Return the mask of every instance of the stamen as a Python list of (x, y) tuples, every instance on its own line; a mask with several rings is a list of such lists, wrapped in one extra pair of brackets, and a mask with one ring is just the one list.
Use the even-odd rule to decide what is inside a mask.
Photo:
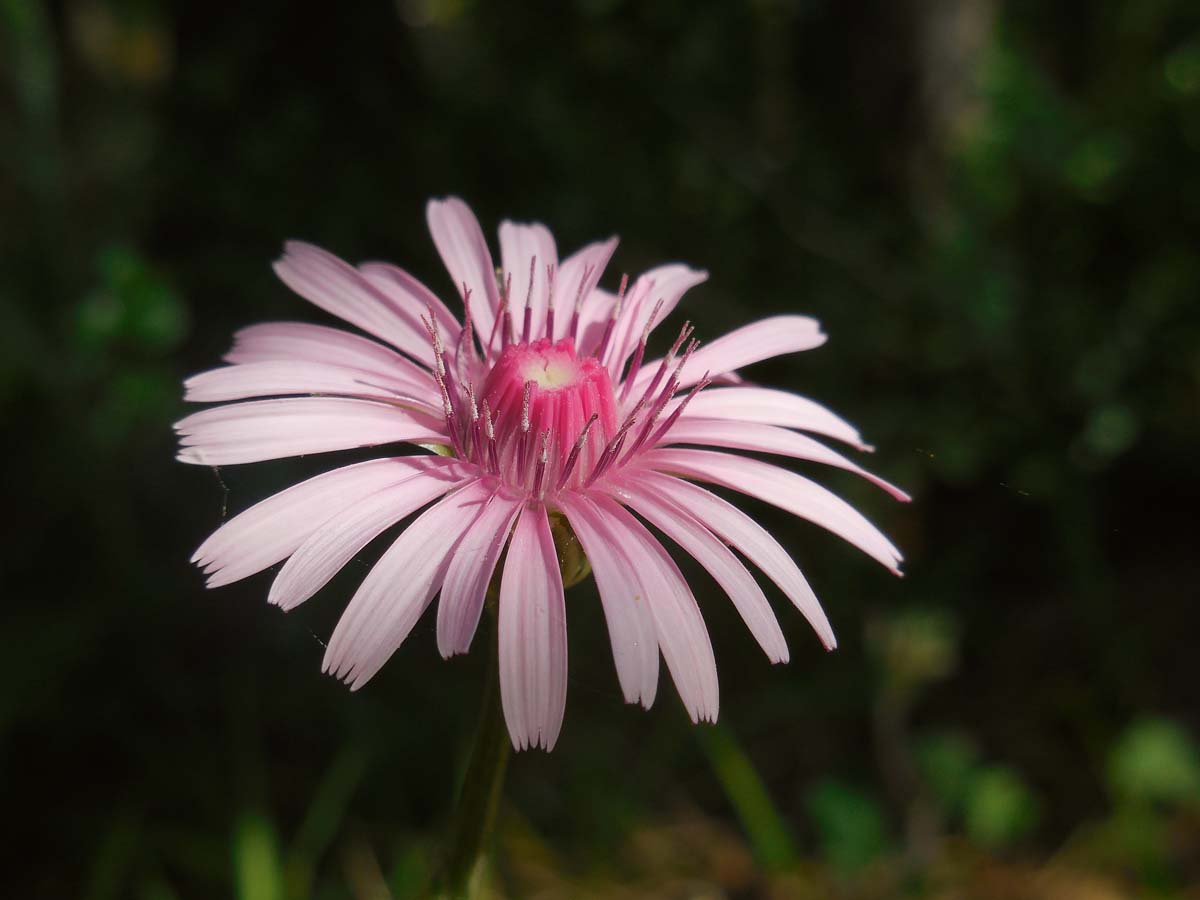
[(485, 353), (485, 361), (490, 364), (492, 360), (492, 350), (497, 334), (501, 332), (501, 323), (506, 318), (507, 310), (507, 299), (502, 297), (497, 309), (497, 317), (494, 322), (488, 341), (484, 349)]
[(594, 265), (590, 264), (585, 267), (579, 284), (574, 302), (574, 309), (569, 334), (577, 345), (579, 340), (579, 325), (581, 314), (581, 310), (585, 297), (584, 290), (594, 270)]
[(591, 485), (607, 468), (623, 445), (628, 432), (638, 420), (635, 415), (640, 407), (640, 403), (626, 420), (602, 452), (584, 486)]
[(516, 466), (518, 472), (524, 472), (527, 466), (528, 448), (531, 420), (530, 415), (531, 407), (532, 391), (535, 386), (534, 381), (525, 381), (523, 388), (523, 395), (520, 428), (520, 434), (516, 440)]
[(613, 306), (603, 335), (593, 355), (607, 365), (605, 354), (608, 347), (608, 343), (614, 330), (616, 322), (620, 315), (628, 282), (628, 274), (623, 274), (620, 284), (618, 294)]
[(587, 487), (596, 480), (604, 475), (621, 452), (628, 434), (621, 434), (610, 446), (611, 452), (607, 451), (598, 462), (587, 482)]
[(668, 382), (653, 404), (651, 413), (645, 425), (622, 461), (627, 463), (646, 442), (663, 409), (678, 389), (680, 372), (700, 342), (692, 340)]
[(464, 426), (465, 437), (470, 439), (470, 449), (473, 454), (479, 443), (478, 437), (479, 431), (479, 415), (473, 383), (466, 381), (466, 393), (468, 401), (469, 419), (469, 424)]
[(554, 264), (547, 264), (546, 268), (547, 286), (547, 307), (545, 337), (554, 342), (555, 299), (554, 294), (556, 268)]
[(680, 404), (671, 412), (667, 418), (654, 434), (648, 443), (651, 448), (658, 445), (669, 431), (694, 397), (712, 382), (707, 371), (704, 376), (684, 397)]
[(653, 378), (643, 395), (643, 402), (653, 396), (667, 369), (671, 364), (678, 349), (694, 330), (689, 322), (685, 322), (678, 337), (668, 352), (662, 359), (660, 365)]
[(499, 464), (497, 455), (494, 424), (488, 402), (485, 397), (482, 404), (483, 414), (483, 420), (487, 442), (487, 454), (486, 461), (489, 471), (494, 475), (499, 475)]
[(543, 497), (543, 482), (548, 460), (548, 444), (550, 436), (550, 430), (546, 429), (542, 434), (540, 451), (535, 470), (532, 488), (532, 492), (540, 501)]
[(597, 413), (593, 413), (582, 429), (564, 465), (556, 486), (556, 490), (562, 490), (571, 474), (583, 447), (591, 427), (599, 417)]
[(455, 360), (456, 370), (460, 382), (466, 382), (471, 364), (478, 361), (474, 339), (473, 318), (469, 303), (471, 290), (467, 289), (464, 296), (464, 325), (460, 333), (456, 347)]
[(629, 366), (628, 371), (623, 383), (620, 402), (624, 403), (632, 387), (633, 382), (639, 371), (644, 355), (649, 335), (653, 329), (658, 315), (664, 303), (664, 298), (660, 298), (653, 309), (644, 329)]
[(531, 256), (530, 265), (529, 283), (525, 300), (523, 319), (523, 332), (522, 343), (529, 343), (531, 334), (531, 325), (532, 309), (531, 305), (536, 271), (536, 264), (537, 256)]
[[(497, 320), (500, 324), (501, 328), (501, 347), (507, 347), (511, 342), (511, 321), (510, 316), (506, 314), (501, 314)], [(511, 297), (512, 275), (510, 273), (506, 275), (503, 297), (500, 306), (499, 313), (506, 313), (511, 307)]]
[(456, 420), (454, 408), (450, 398), (444, 378), (439, 374), (435, 374), (442, 398), (444, 415), (447, 429), (455, 455), (459, 458), (466, 458), (458, 431), (458, 424)]
[(524, 382), (523, 389), (522, 409), (521, 418), (521, 429), (522, 433), (527, 433), (530, 428), (530, 412), (531, 396), (535, 383), (531, 380)]
[(446, 368), (444, 358), (444, 350), (435, 320), (432, 306), (429, 307), (429, 319), (420, 318), (429, 335), (434, 352), (433, 374), (441, 396), (446, 427), (453, 448), (457, 457), (461, 458), (465, 456), (459, 434), (454, 407), (446, 378)]

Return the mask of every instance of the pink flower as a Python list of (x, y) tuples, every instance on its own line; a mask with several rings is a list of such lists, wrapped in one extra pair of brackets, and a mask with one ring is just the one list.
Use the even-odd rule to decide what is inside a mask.
[(806, 616), (826, 649), (836, 646), (832, 630), (812, 590), (786, 550), (751, 517), (694, 482), (710, 482), (766, 501), (838, 534), (897, 574), (901, 553), (866, 518), (834, 494), (790, 470), (723, 450), (744, 450), (819, 462), (861, 474), (903, 501), (907, 495), (805, 434), (811, 431), (868, 450), (853, 427), (811, 399), (747, 384), (735, 373), (754, 362), (819, 346), (826, 340), (814, 319), (786, 314), (756, 322), (699, 347), (685, 324), (664, 358), (645, 360), (647, 337), (707, 274), (677, 263), (654, 268), (615, 295), (597, 287), (618, 241), (594, 242), (559, 263), (554, 238), (543, 225), (502, 222), (500, 279), (475, 216), (461, 199), (431, 200), (426, 213), (432, 237), (463, 300), (462, 322), (431, 291), (402, 269), (381, 262), (353, 266), (308, 243), (289, 242), (274, 271), (294, 292), (370, 335), (289, 321), (255, 325), (238, 332), (225, 366), (187, 379), (186, 400), (223, 403), (179, 421), (182, 462), (218, 466), (398, 442), (449, 448), (443, 455), (394, 456), (334, 469), (264, 500), (222, 525), (194, 554), (211, 587), (232, 583), (285, 560), (271, 587), (268, 600), (287, 611), (308, 599), (376, 536), (409, 515), (427, 507), (383, 554), (358, 588), (329, 641), (322, 668), (359, 689), (384, 665), (438, 593), (437, 642), (443, 657), (468, 651), (501, 556), (498, 609), (500, 683), (503, 709), (514, 746), (553, 748), (561, 728), (567, 689), (567, 612), (551, 517), (565, 517), (586, 554), (597, 581), (623, 697), (649, 707), (655, 698), (660, 649), (692, 721), (718, 717), (718, 682), (713, 650), (693, 592), (647, 522), (697, 559), (724, 589), (772, 663), (789, 659), (784, 637), (762, 591), (734, 549), (762, 570)]

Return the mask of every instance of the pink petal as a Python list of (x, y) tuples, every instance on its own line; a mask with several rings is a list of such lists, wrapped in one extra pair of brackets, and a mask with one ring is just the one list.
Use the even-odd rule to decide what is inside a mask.
[(662, 440), (662, 444), (695, 444), (717, 446), (783, 455), (822, 463), (856, 473), (880, 487), (897, 499), (907, 503), (911, 498), (905, 492), (881, 478), (861, 468), (850, 460), (810, 438), (776, 426), (714, 418), (710, 420), (684, 414), (676, 422)]
[(436, 420), (417, 411), (375, 401), (338, 398), (306, 397), (255, 401), (215, 407), (192, 414), (174, 425), (181, 439), (180, 461), (209, 466), (236, 464), (401, 441), (442, 443), (446, 440)]
[(467, 533), (452, 556), (442, 588), (437, 613), (437, 637), (439, 653), (444, 657), (467, 652), (476, 630), (489, 584), (521, 504), (521, 498), (502, 493), (494, 496)]
[(271, 587), (267, 601), (287, 611), (298, 606), (317, 592), (358, 553), (387, 528), (459, 485), (472, 474), (466, 466), (437, 467), (427, 472), (418, 472), (409, 478), (362, 499), (332, 517), (311, 534), (282, 567)]
[[(396, 308), (403, 310), (410, 319), (420, 323), (422, 319), (429, 319), (431, 309), (444, 338), (449, 344), (463, 327), (442, 301), (420, 281), (404, 270), (390, 263), (373, 261), (360, 264), (357, 269), (371, 285), (390, 300)], [(427, 341), (417, 359), (428, 359), (432, 348)]]
[(185, 400), (191, 402), (219, 402), (257, 397), (303, 394), (322, 394), (421, 403), (431, 415), (441, 411), (431, 404), (440, 399), (432, 392), (433, 379), (427, 376), (420, 384), (404, 382), (396, 378), (382, 378), (360, 370), (303, 361), (272, 361), (239, 364), (210, 370), (190, 377), (185, 382)]
[(224, 357), (225, 361), (237, 364), (285, 361), (304, 361), (340, 367), (371, 374), (373, 381), (384, 384), (428, 385), (428, 390), (437, 396), (432, 373), (391, 349), (373, 340), (335, 328), (304, 323), (272, 322), (245, 327), (236, 333), (234, 346)]
[(373, 567), (351, 600), (336, 627), (324, 655), (323, 670), (349, 683), (352, 690), (357, 690), (375, 675), (406, 638), (440, 587), (449, 563), (449, 556), (475, 519), (491, 491), (482, 481), (475, 481), (429, 508), (411, 524)]
[[(595, 288), (603, 274), (619, 240), (613, 237), (605, 241), (588, 244), (566, 259), (559, 268), (555, 278), (554, 294), (555, 322), (555, 340), (567, 336), (573, 317), (577, 298), (584, 297), (584, 308), (581, 312), (580, 329), (581, 336), (589, 319), (588, 302), (596, 293)], [(584, 346), (582, 340), (577, 340), (576, 345), (582, 350)], [(602, 315), (607, 316), (607, 308)]]
[(514, 530), (502, 574), (499, 603), (499, 660), (502, 703), (512, 743), (517, 750), (540, 746), (548, 751), (554, 748), (564, 715), (567, 686), (567, 638), (564, 593), (557, 556), (545, 508), (539, 505), (523, 507)]
[(593, 495), (594, 510), (602, 520), (618, 551), (624, 556), (633, 575), (643, 588), (640, 597), (650, 608), (659, 644), (680, 695), (693, 721), (715, 721), (718, 713), (718, 690), (716, 666), (708, 634), (692, 592), (672, 559), (659, 542), (626, 510), (607, 496)]
[(629, 357), (637, 346), (660, 298), (663, 302), (655, 322), (656, 326), (667, 318), (677, 305), (686, 291), (708, 279), (707, 272), (676, 263), (657, 267), (641, 275), (630, 290), (625, 308), (619, 318), (612, 338), (609, 368), (614, 377), (619, 377)]
[(477, 220), (470, 208), (460, 198), (450, 197), (442, 200), (431, 200), (426, 208), (427, 222), (433, 239), (457, 292), (461, 295), (465, 284), (470, 293), (470, 304), (477, 330), (484, 342), (490, 336), (499, 302), (495, 271), (486, 240)]
[(681, 449), (656, 449), (643, 454), (644, 465), (656, 470), (706, 480), (761, 499), (827, 529), (862, 550), (894, 573), (899, 574), (900, 552), (883, 534), (853, 507), (823, 487), (797, 474), (757, 460), (712, 451)]
[(597, 288), (587, 295), (581, 307), (578, 331), (577, 347), (581, 355), (594, 355), (599, 348), (599, 343), (606, 330), (616, 304), (617, 295)]
[(428, 472), (460, 465), (452, 460), (434, 456), (413, 456), (371, 460), (324, 473), (287, 489), (249, 508), (222, 525), (201, 545), (191, 559), (209, 575), (208, 587), (217, 587), (245, 578), (286, 558), (328, 519), (365, 498), (418, 472)]
[(626, 703), (640, 703), (648, 710), (655, 699), (658, 675), (658, 643), (653, 617), (645, 600), (645, 593), (624, 555), (620, 552), (604, 518), (589, 498), (581, 494), (561, 493), (558, 502), (580, 542), (591, 566), (602, 602), (619, 681)]
[[(550, 231), (541, 223), (519, 224), (506, 220), (498, 227), (503, 270), (506, 277), (512, 276), (509, 311), (515, 336), (523, 333), (524, 310), (528, 295), (531, 312), (531, 338), (535, 339), (543, 336), (547, 309), (549, 301), (547, 266), (552, 265), (557, 268), (558, 258), (554, 239)], [(532, 293), (530, 291), (531, 259), (533, 263)]]
[(321, 248), (300, 241), (290, 241), (285, 244), (285, 253), (273, 266), (279, 278), (298, 294), (328, 312), (390, 343), (401, 350), (417, 358), (428, 352), (428, 338), (418, 319), (414, 319), (371, 284), (351, 265)]
[(639, 471), (623, 474), (622, 479), (633, 490), (649, 492), (685, 510), (717, 535), (742, 553), (764, 572), (789, 598), (811, 624), (826, 649), (836, 648), (836, 640), (828, 620), (808, 582), (787, 552), (766, 530), (745, 513), (723, 499), (695, 484), (656, 472)]
[[(699, 348), (680, 372), (680, 387), (685, 388), (698, 382), (707, 374), (715, 376), (734, 371), (748, 365), (784, 354), (805, 351), (822, 345), (826, 339), (816, 320), (804, 316), (784, 315), (761, 320), (731, 332)], [(635, 382), (634, 395), (638, 395), (638, 388), (646, 388), (658, 367), (657, 360), (644, 365)]]
[(707, 389), (698, 394), (689, 404), (681, 418), (696, 417), (729, 419), (738, 422), (751, 422), (795, 428), (832, 437), (863, 450), (870, 450), (854, 427), (824, 407), (809, 399), (789, 392), (758, 387), (739, 386)]
[(740, 560), (697, 519), (673, 504), (648, 491), (640, 490), (633, 481), (616, 493), (619, 498), (679, 545), (705, 568), (731, 599), (750, 631), (773, 663), (787, 662), (789, 657), (785, 639), (774, 614), (764, 594)]

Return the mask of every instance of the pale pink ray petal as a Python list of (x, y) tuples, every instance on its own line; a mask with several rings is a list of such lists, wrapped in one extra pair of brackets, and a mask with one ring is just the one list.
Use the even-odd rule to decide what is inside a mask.
[(433, 239), (456, 290), (461, 294), (465, 285), (470, 292), (471, 308), (477, 331), (482, 341), (487, 341), (495, 322), (499, 299), (495, 270), (484, 234), (474, 214), (462, 200), (456, 197), (450, 197), (440, 200), (430, 200), (426, 209), (427, 222)]
[(650, 532), (625, 509), (606, 495), (595, 494), (594, 506), (643, 588), (643, 597), (654, 619), (658, 641), (681, 698), (693, 721), (716, 721), (719, 703), (717, 672), (708, 633), (692, 592), (671, 557)]
[(540, 746), (550, 752), (558, 739), (566, 705), (568, 652), (564, 592), (558, 561), (545, 507), (532, 504), (521, 509), (504, 564), (499, 597), (499, 669), (502, 704), (512, 743), (517, 750)]
[(305, 394), (318, 394), (376, 399), (407, 404), (419, 403), (430, 415), (436, 415), (441, 411), (435, 404), (441, 401), (431, 390), (433, 380), (427, 377), (419, 383), (406, 382), (397, 378), (382, 378), (360, 370), (304, 361), (268, 361), (230, 365), (200, 373), (185, 380), (185, 402), (219, 402), (260, 397)]
[(780, 390), (751, 386), (707, 388), (694, 397), (681, 417), (721, 418), (739, 422), (750, 422), (775, 425), (798, 429), (828, 436), (849, 444), (861, 450), (871, 450), (864, 442), (856, 428), (823, 406), (808, 398)]
[(428, 341), (418, 319), (414, 319), (371, 284), (350, 264), (321, 248), (299, 241), (287, 241), (284, 254), (273, 266), (279, 278), (296, 293), (328, 312), (388, 342), (408, 354), (417, 357), (428, 347)]
[(331, 518), (310, 535), (281, 568), (270, 589), (268, 602), (288, 611), (303, 603), (318, 591), (358, 553), (387, 528), (456, 487), (474, 474), (457, 468), (436, 468), (426, 473), (416, 473), (411, 477), (362, 499)]
[(305, 397), (265, 400), (219, 406), (195, 413), (174, 424), (182, 443), (176, 459), (188, 463), (213, 466), (237, 464), (402, 441), (411, 442), (446, 443), (444, 425), (426, 414), (377, 401), (340, 398)]
[[(376, 261), (371, 261), (359, 264), (358, 270), (369, 283), (392, 301), (396, 307), (404, 310), (411, 320), (418, 322), (428, 318), (432, 308), (435, 320), (451, 344), (462, 327), (458, 320), (445, 304), (425, 285), (409, 273), (393, 264)], [(429, 347), (428, 342), (416, 358), (423, 360), (427, 358)], [(456, 295), (462, 290), (460, 285)]]
[(618, 295), (602, 289), (594, 289), (586, 298), (581, 306), (577, 345), (581, 354), (592, 355), (599, 349), (599, 343), (608, 326)]
[(712, 482), (761, 499), (827, 529), (863, 551), (897, 575), (902, 557), (897, 548), (872, 524), (852, 506), (823, 487), (795, 473), (758, 460), (712, 451), (684, 449), (655, 449), (644, 454), (638, 464), (662, 471)]
[(428, 509), (411, 524), (382, 556), (363, 581), (336, 626), (323, 658), (323, 670), (350, 684), (351, 690), (358, 690), (378, 671), (403, 642), (441, 586), (452, 552), (478, 515), (492, 490), (482, 481), (473, 481)]
[[(781, 355), (813, 349), (822, 345), (827, 340), (816, 320), (805, 316), (785, 315), (761, 320), (724, 335), (701, 347), (691, 357), (681, 371), (679, 377), (680, 388), (685, 388), (699, 382), (705, 375), (716, 376), (731, 372), (751, 364)], [(644, 365), (635, 381), (634, 394), (648, 385), (658, 367), (658, 360)]]
[[(550, 299), (547, 265), (557, 269), (558, 259), (555, 241), (550, 231), (541, 223), (516, 223), (506, 220), (499, 225), (499, 238), (503, 271), (506, 277), (512, 276), (509, 309), (514, 335), (523, 335), (524, 309), (528, 294), (531, 313), (531, 340), (543, 337), (547, 307)], [(530, 293), (531, 267), (533, 279)]]
[(444, 658), (468, 651), (479, 621), (488, 587), (516, 516), (521, 507), (522, 499), (507, 490), (493, 497), (455, 550), (445, 576), (437, 609), (437, 641), (439, 651)]
[(342, 367), (370, 373), (381, 383), (426, 384), (433, 397), (438, 396), (432, 372), (374, 340), (331, 327), (292, 322), (271, 322), (245, 327), (235, 334), (233, 348), (223, 357), (226, 362), (238, 364), (279, 361), (305, 361)]
[(692, 516), (654, 494), (639, 489), (635, 481), (619, 483), (614, 495), (669, 537), (703, 566), (731, 599), (747, 626), (772, 663), (787, 662), (789, 657), (786, 641), (768, 601), (753, 577), (738, 558), (702, 524)]
[(618, 549), (601, 514), (596, 510), (594, 502), (584, 495), (569, 492), (560, 494), (558, 501), (582, 547), (595, 577), (605, 616), (619, 682), (626, 703), (641, 703), (647, 710), (653, 704), (657, 689), (659, 648), (653, 617), (649, 609), (645, 592), (630, 568), (630, 563)]
[(822, 463), (855, 473), (875, 484), (902, 502), (907, 502), (912, 498), (902, 490), (813, 439), (777, 426), (715, 418), (703, 418), (685, 415), (680, 417), (661, 440), (660, 444), (694, 444), (716, 446), (782, 455)]
[(615, 377), (619, 377), (629, 357), (637, 345), (658, 303), (662, 300), (655, 323), (655, 327), (669, 316), (689, 289), (707, 280), (709, 273), (676, 263), (659, 266), (641, 275), (630, 290), (627, 303), (617, 322), (612, 339), (609, 370)]
[(328, 519), (364, 498), (417, 473), (461, 468), (462, 463), (436, 456), (413, 456), (376, 459), (327, 472), (293, 486), (254, 505), (223, 524), (197, 550), (191, 560), (208, 574), (208, 587), (219, 587), (252, 575), (286, 558)]
[(656, 472), (642, 470), (623, 474), (623, 481), (640, 490), (653, 493), (694, 517), (722, 539), (741, 552), (777, 585), (811, 624), (825, 648), (831, 650), (836, 647), (836, 640), (830, 624), (815, 594), (791, 557), (769, 532), (738, 508), (696, 484)]
[[(573, 318), (577, 299), (582, 296), (584, 307), (581, 311), (580, 327), (582, 335), (584, 326), (590, 319), (589, 302), (596, 293), (595, 288), (603, 274), (619, 241), (615, 236), (607, 240), (595, 242), (587, 245), (563, 261), (555, 277), (553, 302), (555, 310), (555, 341), (568, 335)], [(576, 340), (577, 347), (582, 351), (584, 344), (582, 340)]]

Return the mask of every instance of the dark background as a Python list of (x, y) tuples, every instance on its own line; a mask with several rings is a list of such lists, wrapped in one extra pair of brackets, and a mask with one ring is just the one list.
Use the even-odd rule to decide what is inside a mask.
[(353, 695), (319, 671), (323, 641), (377, 546), (306, 606), (285, 617), (265, 603), (269, 574), (208, 594), (187, 557), (221, 518), (330, 463), (328, 457), (209, 470), (175, 464), (170, 424), (183, 415), (180, 378), (216, 364), (236, 327), (267, 319), (325, 320), (274, 280), (268, 265), (287, 237), (310, 239), (349, 259), (390, 258), (452, 297), (423, 222), (426, 198), (454, 192), (471, 202), (489, 234), (502, 216), (548, 222), (564, 251), (617, 231), (623, 238), (608, 279), (674, 258), (711, 270), (683, 310), (705, 339), (772, 312), (816, 315), (832, 338), (820, 351), (757, 366), (752, 377), (822, 399), (849, 417), (879, 449), (867, 463), (915, 494), (907, 508), (843, 473), (819, 473), (889, 532), (909, 557), (902, 581), (821, 531), (747, 502), (804, 565), (842, 640), (826, 655), (784, 598), (772, 593), (793, 653), (790, 666), (770, 668), (716, 587), (691, 568), (722, 673), (721, 725), (693, 729), (668, 685), (649, 714), (622, 704), (593, 586), (569, 594), (571, 678), (566, 725), (556, 751), (514, 757), (502, 815), (494, 887), (508, 897), (1197, 897), (1200, 890), (1200, 757), (1196, 748), (1200, 354), (1200, 8), (1194, 3), (762, 0), (745, 4), (596, 0), (524, 5), (448, 0), (342, 4), (0, 1), (0, 402), (4, 453), (0, 657), (0, 882), (7, 897), (420, 897), (436, 862), (483, 681), (484, 653), (442, 663), (429, 616), (368, 690)]

